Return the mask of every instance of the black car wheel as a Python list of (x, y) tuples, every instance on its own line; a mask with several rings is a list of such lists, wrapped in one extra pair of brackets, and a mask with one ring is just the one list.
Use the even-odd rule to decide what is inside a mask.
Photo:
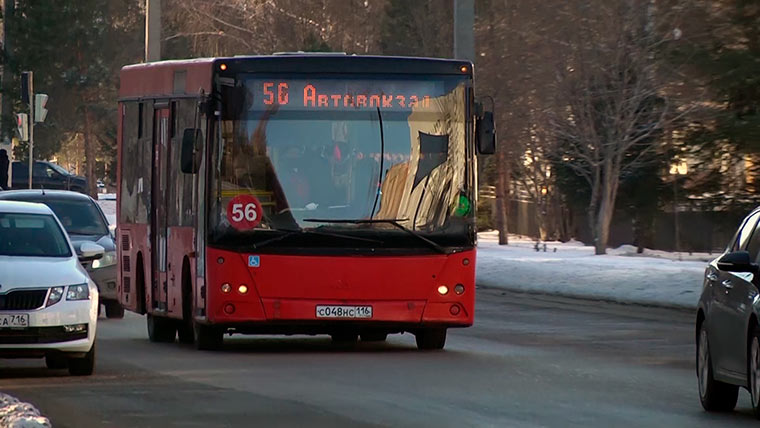
[(697, 349), (697, 370), (700, 400), (703, 407), (706, 411), (715, 412), (724, 412), (731, 411), (735, 408), (738, 397), (738, 386), (729, 384), (715, 380), (713, 374), (712, 361), (710, 355), (707, 330), (704, 324), (701, 326)]
[(93, 344), (89, 352), (86, 353), (84, 357), (69, 358), (68, 363), (69, 373), (74, 376), (87, 376), (91, 375), (94, 371), (95, 361), (95, 344)]
[(748, 366), (749, 387), (753, 412), (756, 418), (760, 419), (760, 331), (756, 328), (755, 328), (751, 337), (748, 353)]

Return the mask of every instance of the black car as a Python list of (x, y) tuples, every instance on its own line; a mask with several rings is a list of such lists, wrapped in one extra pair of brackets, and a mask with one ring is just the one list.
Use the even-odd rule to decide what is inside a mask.
[[(65, 169), (54, 163), (43, 161), (35, 161), (33, 166), (32, 187), (37, 188), (60, 190), (69, 190), (82, 193), (87, 192), (87, 183), (86, 178), (72, 174)], [(28, 162), (13, 161), (12, 166), (12, 189), (28, 189), (29, 166)]]
[(709, 411), (731, 411), (736, 406), (739, 387), (744, 387), (750, 391), (752, 405), (755, 416), (760, 418), (760, 313), (760, 270), (758, 266), (760, 252), (760, 207), (745, 218), (724, 253), (709, 264), (705, 271), (703, 289), (699, 302), (696, 323), (696, 356), (699, 393), (702, 406)]
[(117, 258), (114, 238), (108, 226), (108, 222), (102, 210), (95, 200), (84, 194), (73, 192), (40, 189), (42, 190), (16, 190), (0, 192), (0, 200), (9, 200), (42, 203), (46, 204), (55, 214), (66, 230), (75, 249), (79, 254), (82, 243), (87, 242), (97, 243), (106, 250), (103, 258), (82, 264), (97, 285), (99, 290), (100, 302), (105, 305), (107, 318), (123, 318), (124, 310), (119, 301), (116, 283), (116, 266)]

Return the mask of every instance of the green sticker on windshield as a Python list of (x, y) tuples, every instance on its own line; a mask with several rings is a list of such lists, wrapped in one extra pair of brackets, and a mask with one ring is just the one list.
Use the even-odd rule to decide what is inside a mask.
[(471, 203), (469, 199), (464, 195), (460, 195), (458, 199), (458, 203), (453, 215), (461, 217), (469, 214), (471, 210)]

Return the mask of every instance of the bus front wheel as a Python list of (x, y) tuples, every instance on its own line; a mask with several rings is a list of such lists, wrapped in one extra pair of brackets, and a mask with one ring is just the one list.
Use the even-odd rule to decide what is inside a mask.
[(174, 342), (177, 332), (176, 325), (174, 324), (174, 320), (164, 317), (155, 316), (151, 314), (147, 314), (147, 328), (150, 342), (158, 342), (169, 343)]
[(193, 329), (196, 348), (199, 350), (216, 350), (222, 347), (223, 341), (223, 332), (214, 326), (197, 323), (193, 323)]
[(427, 328), (419, 330), (415, 333), (416, 343), (419, 350), (439, 350), (443, 349), (445, 345), (447, 332), (446, 328)]

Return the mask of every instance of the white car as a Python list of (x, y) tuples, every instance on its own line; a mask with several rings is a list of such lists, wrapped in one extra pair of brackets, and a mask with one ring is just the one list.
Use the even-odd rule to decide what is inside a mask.
[(67, 369), (71, 375), (91, 375), (95, 364), (95, 342), (98, 307), (98, 289), (81, 265), (79, 260), (94, 260), (103, 256), (104, 249), (95, 243), (82, 244), (79, 259), (64, 229), (50, 208), (43, 204), (7, 201), (0, 201), (0, 358), (45, 358), (48, 369)]

